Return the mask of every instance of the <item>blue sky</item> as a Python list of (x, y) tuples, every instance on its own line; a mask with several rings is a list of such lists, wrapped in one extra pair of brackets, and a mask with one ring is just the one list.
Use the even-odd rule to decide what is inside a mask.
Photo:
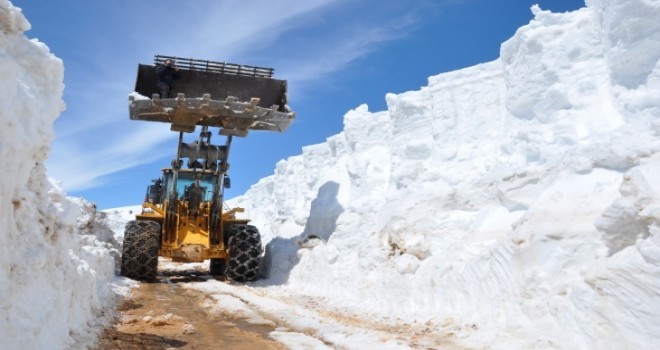
[[(45, 43), (53, 53), (64, 61), (66, 86), (63, 98), (67, 107), (55, 125), (56, 138), (47, 164), (49, 175), (58, 180), (69, 195), (84, 197), (103, 209), (141, 203), (150, 180), (159, 177), (160, 169), (168, 165), (175, 154), (177, 135), (165, 124), (129, 120), (127, 95), (133, 90), (138, 63), (151, 63), (154, 53), (272, 67), (277, 78), (289, 81), (289, 105), (297, 112), (297, 118), (286, 133), (252, 132), (245, 138), (234, 138), (229, 160), (232, 188), (227, 191), (227, 197), (240, 195), (261, 178), (272, 174), (277, 161), (301, 153), (302, 146), (319, 143), (342, 130), (344, 113), (366, 102), (371, 111), (386, 110), (385, 94), (416, 90), (427, 84), (427, 77), (493, 60), (498, 57), (500, 44), (512, 36), (518, 28), (532, 20), (531, 6), (537, 2), (542, 9), (562, 12), (584, 7), (583, 0), (306, 0), (242, 0), (83, 1), (79, 0), (56, 1), (12, 0), (20, 8), (33, 26), (25, 35)], [(215, 142), (225, 142), (220, 136), (214, 136)]]

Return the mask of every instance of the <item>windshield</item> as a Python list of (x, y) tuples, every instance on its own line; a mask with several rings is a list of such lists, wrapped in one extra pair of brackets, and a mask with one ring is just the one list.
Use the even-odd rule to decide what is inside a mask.
[[(202, 174), (198, 172), (195, 175), (200, 178), (200, 185), (204, 190), (204, 201), (211, 201), (216, 187), (216, 177), (212, 174)], [(191, 172), (179, 172), (176, 191), (179, 199), (184, 199), (183, 197), (185, 193), (185, 188), (191, 186), (195, 181)], [(173, 184), (173, 173), (169, 172), (165, 174), (167, 186), (167, 193), (171, 193)]]

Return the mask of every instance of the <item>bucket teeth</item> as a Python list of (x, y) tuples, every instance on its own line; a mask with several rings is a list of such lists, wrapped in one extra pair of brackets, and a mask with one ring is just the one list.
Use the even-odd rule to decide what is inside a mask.
[(256, 97), (252, 98), (246, 103), (233, 96), (229, 96), (222, 100), (212, 100), (210, 94), (203, 94), (201, 98), (186, 98), (184, 93), (179, 93), (176, 98), (161, 99), (154, 96), (153, 100), (129, 98), (130, 118), (136, 120), (155, 121), (168, 123), (172, 124), (172, 131), (194, 132), (196, 125), (222, 128), (221, 133), (239, 136), (245, 136), (249, 130), (285, 131), (294, 119), (295, 113), (289, 110), (279, 112), (277, 104), (267, 108), (258, 106), (260, 99)]

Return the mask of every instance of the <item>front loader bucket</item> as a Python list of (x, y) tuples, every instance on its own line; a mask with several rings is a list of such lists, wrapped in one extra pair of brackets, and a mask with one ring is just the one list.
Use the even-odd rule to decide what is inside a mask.
[[(179, 69), (178, 76), (174, 81), (170, 94), (173, 98), (160, 99), (156, 86), (157, 78), (154, 65), (139, 65), (135, 89), (136, 94), (129, 96), (130, 118), (136, 120), (155, 121), (171, 123), (173, 131), (194, 132), (196, 125), (201, 125), (222, 128), (221, 133), (225, 135), (245, 136), (249, 130), (285, 131), (294, 119), (295, 113), (287, 106), (286, 81), (272, 78), (273, 69), (190, 59), (174, 58)], [(169, 56), (156, 56), (155, 64), (162, 63)]]
[(221, 134), (225, 135), (246, 136), (248, 130), (285, 131), (292, 122), (295, 114), (286, 107), (286, 111), (278, 111), (276, 105), (269, 109), (256, 106), (256, 99), (246, 102), (239, 101), (231, 96), (224, 100), (212, 100), (209, 95), (205, 95), (201, 98), (186, 98), (182, 93), (176, 99), (159, 99), (156, 94), (153, 99), (136, 99), (134, 95), (129, 96), (130, 106), (130, 118), (136, 120), (155, 121), (171, 123), (171, 130), (182, 132), (194, 132), (197, 125), (222, 128)]

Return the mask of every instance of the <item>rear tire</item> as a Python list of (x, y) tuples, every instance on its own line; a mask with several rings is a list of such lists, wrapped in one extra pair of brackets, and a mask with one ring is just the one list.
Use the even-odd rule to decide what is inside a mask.
[(263, 249), (261, 243), (261, 237), (257, 228), (251, 225), (234, 224), (229, 226), (228, 259), (225, 273), (226, 277), (237, 282), (246, 282), (256, 280), (259, 274), (261, 263)]
[(126, 226), (125, 230), (121, 263), (121, 275), (133, 279), (143, 281), (149, 281), (155, 279), (157, 273), (159, 248), (160, 244), (160, 234), (161, 228), (158, 223), (151, 221), (130, 221)]

